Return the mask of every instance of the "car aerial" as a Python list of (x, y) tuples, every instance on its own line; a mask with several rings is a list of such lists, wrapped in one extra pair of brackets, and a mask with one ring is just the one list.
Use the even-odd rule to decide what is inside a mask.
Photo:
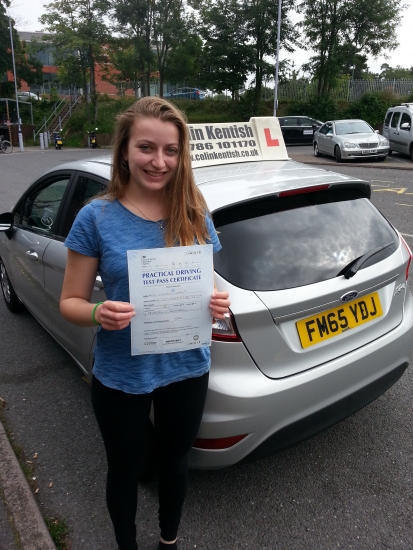
[(162, 95), (166, 99), (205, 99), (207, 93), (197, 88), (184, 87), (182, 88), (178, 88), (171, 91)]
[[(342, 420), (377, 398), (401, 377), (408, 366), (413, 343), (413, 300), (407, 282), (412, 253), (401, 235), (370, 202), (371, 185), (366, 181), (289, 160), (277, 121), (273, 117), (252, 119), (249, 124), (191, 125), (191, 154), (196, 182), (205, 197), (223, 248), (213, 257), (217, 289), (230, 292), (231, 314), (225, 321), (213, 321), (210, 382), (202, 423), (189, 459), (191, 468), (216, 469), (265, 457), (297, 443)], [(70, 324), (60, 315), (59, 302), (67, 255), (64, 241), (81, 206), (106, 188), (111, 172), (111, 156), (70, 162), (48, 171), (28, 188), (11, 211), (0, 216), (0, 283), (6, 306), (14, 313), (24, 305), (71, 356), (87, 376), (91, 376), (95, 330)], [(104, 284), (98, 274), (91, 301), (95, 303), (105, 301)]]
[(389, 155), (391, 155), (393, 151), (408, 155), (413, 163), (413, 127), (412, 123), (413, 113), (413, 103), (404, 103), (388, 109), (385, 118), (383, 128), (383, 135), (388, 139), (390, 148)]
[(366, 121), (355, 119), (350, 120), (343, 120), (329, 121), (323, 124), (314, 134), (313, 142), (314, 154), (317, 157), (324, 154), (334, 156), (337, 162), (344, 160), (359, 158), (374, 158), (380, 161), (384, 161), (389, 151), (389, 142), (385, 137), (380, 135)]
[(312, 144), (315, 130), (321, 127), (323, 123), (315, 119), (305, 116), (287, 116), (283, 117), (278, 117), (285, 143), (301, 143)]

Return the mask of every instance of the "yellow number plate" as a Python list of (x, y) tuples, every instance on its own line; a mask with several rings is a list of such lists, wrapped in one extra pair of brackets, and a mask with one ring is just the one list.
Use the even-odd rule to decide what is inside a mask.
[(340, 306), (307, 318), (297, 322), (296, 325), (302, 347), (306, 348), (314, 345), (339, 335), (348, 330), (369, 322), (381, 316), (383, 313), (378, 293), (376, 292), (362, 298), (345, 303)]

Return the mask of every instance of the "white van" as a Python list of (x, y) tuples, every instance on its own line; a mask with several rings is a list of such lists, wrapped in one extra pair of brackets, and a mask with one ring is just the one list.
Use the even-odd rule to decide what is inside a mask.
[(395, 151), (409, 155), (413, 163), (413, 128), (412, 124), (413, 114), (413, 103), (404, 103), (390, 108), (389, 108), (386, 115), (383, 127), (383, 134), (389, 141), (390, 149), (388, 154), (391, 155), (393, 151)]

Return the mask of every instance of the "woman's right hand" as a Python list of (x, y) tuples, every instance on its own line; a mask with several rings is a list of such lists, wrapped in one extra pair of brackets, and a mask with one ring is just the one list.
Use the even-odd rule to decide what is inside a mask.
[(120, 330), (126, 328), (130, 323), (131, 318), (136, 314), (134, 307), (130, 303), (126, 302), (114, 301), (106, 300), (95, 309), (95, 320), (106, 330)]

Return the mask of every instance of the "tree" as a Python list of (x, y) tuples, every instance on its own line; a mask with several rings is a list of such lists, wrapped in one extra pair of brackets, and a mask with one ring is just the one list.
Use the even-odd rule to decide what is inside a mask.
[(51, 33), (49, 40), (55, 45), (57, 54), (57, 62), (64, 68), (67, 59), (66, 69), (68, 73), (72, 72), (77, 59), (79, 70), (82, 74), (83, 86), (87, 99), (87, 80), (89, 80), (90, 88), (90, 97), (93, 113), (93, 122), (96, 123), (97, 113), (96, 70), (96, 64), (103, 60), (104, 55), (102, 47), (108, 40), (108, 31), (104, 19), (110, 8), (110, 0), (56, 0), (46, 5), (47, 13), (40, 18), (41, 22), (47, 26), (47, 30)]
[(165, 79), (172, 83), (189, 86), (203, 85), (207, 82), (203, 78), (205, 67), (205, 61), (202, 40), (197, 34), (188, 31), (183, 34), (182, 39), (171, 49), (167, 58), (165, 68)]
[(304, 17), (301, 24), (308, 48), (315, 50), (315, 55), (311, 58), (307, 68), (311, 70), (317, 82), (317, 91), (319, 96), (327, 96), (334, 86), (338, 77), (343, 71), (343, 67), (357, 67), (357, 62), (362, 61), (365, 56), (371, 55), (376, 57), (385, 50), (395, 49), (398, 45), (395, 39), (397, 25), (400, 21), (400, 14), (403, 8), (400, 0), (302, 0), (299, 8)]
[[(273, 0), (230, 0), (226, 3), (221, 0), (208, 0), (207, 4), (202, 0), (191, 0), (191, 5), (203, 14), (207, 13), (203, 6), (208, 6), (208, 10), (214, 17), (215, 30), (212, 38), (216, 38), (215, 47), (210, 53), (219, 52), (218, 47), (219, 36), (225, 40), (228, 48), (228, 59), (223, 51), (221, 61), (229, 62), (232, 74), (236, 81), (235, 75), (242, 75), (245, 70), (251, 70), (255, 77), (253, 108), (256, 113), (261, 96), (262, 82), (266, 75), (274, 73), (274, 59), (276, 54), (277, 36), (278, 3)], [(298, 33), (288, 17), (289, 12), (295, 7), (295, 0), (280, 0), (282, 4), (282, 17), (280, 45), (289, 52), (293, 51), (298, 39)], [(225, 10), (226, 16), (220, 19), (217, 14), (218, 10)], [(204, 19), (203, 28), (207, 28), (209, 21)], [(249, 55), (243, 50), (243, 46), (248, 47)], [(234, 54), (232, 61), (228, 60)]]
[(183, 0), (153, 0), (154, 5), (153, 32), (153, 40), (156, 45), (157, 59), (157, 63), (159, 74), (159, 95), (163, 98), (163, 90), (165, 75), (165, 71), (168, 55), (171, 49), (178, 44), (184, 33), (185, 26), (183, 18)]
[(393, 68), (386, 63), (381, 65), (381, 71), (379, 77), (382, 79), (412, 79), (413, 75), (413, 67), (409, 68), (411, 69), (401, 67), (400, 64)]
[[(38, 62), (27, 44), (21, 41), (14, 26), (14, 20), (11, 19), (13, 43), (15, 56), (15, 61), (18, 84), (23, 80), (29, 84), (42, 83), (43, 79), (42, 72), (42, 64)], [(13, 72), (13, 66), (10, 37), (9, 20), (7, 13), (7, 9), (10, 5), (9, 0), (0, 0), (0, 73), (1, 75), (8, 71)]]
[(199, 31), (204, 42), (204, 53), (203, 60), (204, 70), (202, 74), (202, 79), (206, 86), (216, 92), (220, 93), (226, 90), (231, 90), (232, 101), (238, 95), (238, 91), (243, 88), (248, 76), (248, 73), (254, 69), (253, 63), (254, 51), (252, 46), (248, 44), (248, 38), (243, 7), (237, 0), (223, 0), (211, 1), (201, 3), (200, 10), (200, 18)]

